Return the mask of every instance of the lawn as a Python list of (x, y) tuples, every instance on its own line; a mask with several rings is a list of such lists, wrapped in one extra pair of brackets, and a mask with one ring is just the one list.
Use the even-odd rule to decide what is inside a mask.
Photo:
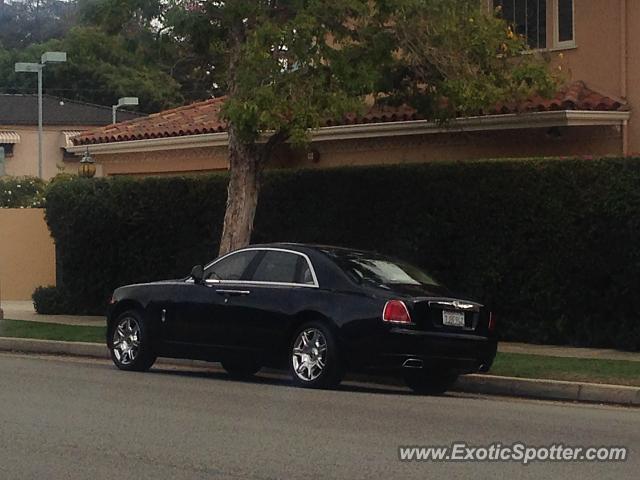
[[(640, 362), (618, 360), (584, 359), (509, 353), (498, 353), (490, 373), (491, 375), (527, 378), (538, 378), (599, 383), (605, 383), (636, 386), (640, 386)], [(105, 343), (105, 327), (83, 326), (75, 326), (38, 322), (11, 320), (2, 320), (0, 324), (0, 337), (34, 338), (38, 339), (101, 343)]]
[(82, 342), (105, 343), (106, 327), (88, 326), (75, 326), (50, 323), (26, 321), (14, 320), (2, 320), (0, 323), (0, 337), (29, 338), (49, 340), (59, 340), (75, 342)]
[(623, 385), (640, 386), (640, 362), (634, 361), (571, 358), (509, 353), (499, 353), (489, 373), (493, 375), (529, 378), (540, 378), (573, 381), (582, 381), (596, 383), (606, 383)]

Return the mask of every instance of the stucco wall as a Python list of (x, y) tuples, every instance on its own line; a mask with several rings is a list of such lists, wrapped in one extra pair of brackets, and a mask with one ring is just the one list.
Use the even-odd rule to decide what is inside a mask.
[(44, 209), (0, 209), (0, 300), (29, 300), (35, 288), (41, 285), (55, 285), (55, 247), (44, 219)]
[(160, 175), (198, 173), (205, 171), (226, 170), (228, 166), (226, 147), (212, 147), (208, 148), (191, 148), (175, 150), (160, 150), (145, 152), (137, 152), (114, 154), (93, 154), (104, 176), (117, 175)]
[[(575, 47), (552, 51), (554, 65), (562, 65), (564, 73), (569, 80), (584, 80), (590, 88), (609, 96), (627, 99), (632, 109), (632, 116), (629, 122), (628, 133), (628, 153), (640, 152), (640, 111), (636, 112), (640, 107), (640, 0), (575, 0)], [(552, 25), (553, 15), (552, 9), (548, 9), (549, 15), (548, 25)], [(623, 47), (626, 40), (626, 53)]]
[[(38, 176), (38, 133), (37, 126), (21, 126), (1, 125), (0, 130), (8, 130), (17, 132), (20, 136), (20, 142), (14, 146), (14, 155), (5, 159), (5, 174), (11, 176)], [(43, 128), (43, 178), (49, 179), (59, 173), (60, 169), (76, 174), (80, 157), (71, 161), (63, 161), (63, 153), (60, 144), (62, 131), (80, 131), (90, 127), (69, 126), (69, 127), (62, 126), (48, 127)], [(102, 173), (98, 172), (98, 177)]]
[[(548, 156), (603, 155), (621, 155), (621, 131), (614, 127), (571, 127), (572, 128), (510, 130), (486, 132), (458, 132), (398, 137), (371, 138), (355, 140), (317, 142), (311, 146), (320, 152), (319, 161), (313, 162), (308, 159), (306, 152), (283, 149), (275, 154), (269, 166), (278, 168), (293, 167), (315, 167), (319, 168), (352, 165), (363, 165), (425, 162), (441, 160), (463, 160), (485, 158)], [(149, 152), (95, 155), (96, 159), (101, 162), (105, 175), (142, 175), (187, 174), (227, 169), (226, 147), (211, 148), (195, 148)]]

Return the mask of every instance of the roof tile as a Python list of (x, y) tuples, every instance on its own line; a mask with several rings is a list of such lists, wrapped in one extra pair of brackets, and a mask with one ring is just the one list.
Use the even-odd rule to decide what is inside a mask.
[[(220, 111), (226, 97), (221, 97), (202, 101), (153, 114), (143, 118), (139, 118), (92, 130), (74, 138), (74, 144), (81, 145), (107, 143), (154, 138), (183, 136), (222, 132), (226, 131), (227, 125), (220, 117)], [(586, 110), (609, 111), (628, 110), (624, 101), (611, 98), (589, 89), (583, 81), (576, 81), (559, 90), (553, 98), (546, 99), (538, 95), (519, 103), (507, 102), (499, 104), (486, 111), (479, 112), (480, 115), (486, 115), (563, 110)], [(386, 105), (373, 107), (363, 115), (350, 114), (338, 121), (326, 121), (324, 126), (376, 123), (417, 120), (421, 118), (415, 109), (406, 105), (395, 107)]]

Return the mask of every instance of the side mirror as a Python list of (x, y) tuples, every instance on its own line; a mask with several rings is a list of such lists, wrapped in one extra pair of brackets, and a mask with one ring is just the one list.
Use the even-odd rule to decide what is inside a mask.
[(192, 269), (190, 274), (196, 284), (202, 284), (204, 279), (204, 270), (202, 265), (197, 265), (192, 268)]

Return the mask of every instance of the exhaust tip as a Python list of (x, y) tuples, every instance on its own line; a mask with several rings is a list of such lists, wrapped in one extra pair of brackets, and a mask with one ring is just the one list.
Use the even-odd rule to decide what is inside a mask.
[(405, 368), (423, 368), (423, 361), (420, 359), (407, 359), (403, 364), (404, 369)]

